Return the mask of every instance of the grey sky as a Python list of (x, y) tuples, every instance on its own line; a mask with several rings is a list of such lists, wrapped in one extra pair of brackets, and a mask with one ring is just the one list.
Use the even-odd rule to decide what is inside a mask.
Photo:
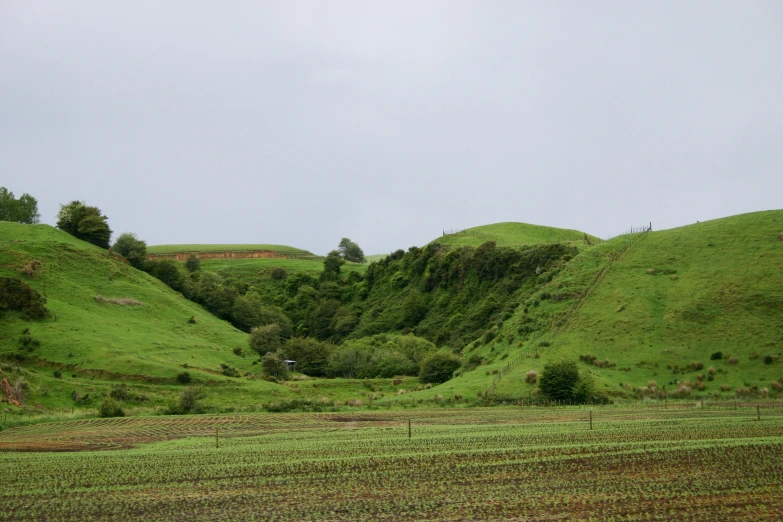
[(426, 243), (444, 228), (461, 228), (502, 221), (517, 221), (580, 229), (604, 237), (652, 220), (656, 230), (749, 211), (780, 208), (783, 191), (783, 3), (776, 1), (535, 2), (437, 1), (212, 2), (0, 0), (0, 185), (37, 197), (44, 222), (53, 224), (59, 204), (79, 198), (105, 211), (116, 234), (132, 230), (149, 243), (283, 243), (325, 254), (347, 235), (372, 254)]

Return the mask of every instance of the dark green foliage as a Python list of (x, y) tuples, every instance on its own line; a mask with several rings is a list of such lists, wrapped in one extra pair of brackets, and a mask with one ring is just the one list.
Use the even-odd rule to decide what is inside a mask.
[(134, 233), (124, 233), (118, 237), (113, 246), (113, 250), (126, 258), (131, 265), (138, 269), (143, 269), (147, 259), (146, 246), (146, 242), (138, 239)]
[(719, 360), (723, 358), (723, 353), (719, 351), (711, 354), (710, 357), (711, 360)]
[[(499, 248), (490, 242), (476, 248), (466, 247), (452, 248), (431, 244), (423, 248), (411, 248), (408, 253), (399, 251), (378, 262), (371, 263), (365, 275), (366, 298), (361, 301), (359, 323), (349, 337), (365, 336), (402, 328), (413, 328), (413, 332), (440, 345), (455, 347), (464, 346), (491, 329), (492, 325), (510, 316), (518, 305), (537, 290), (538, 268), (550, 272), (558, 271), (567, 263), (562, 258), (564, 254), (576, 254), (575, 248), (559, 244), (540, 245), (523, 249)], [(520, 325), (520, 335), (526, 335), (537, 326), (530, 320), (530, 324)], [(494, 331), (487, 336), (487, 341), (494, 339)]]
[(237, 378), (240, 377), (239, 371), (235, 368), (222, 362), (220, 365), (221, 370), (221, 374), (225, 376)]
[(123, 417), (125, 414), (120, 404), (110, 397), (105, 399), (102, 403), (99, 408), (99, 413), (100, 417), (108, 418), (109, 417)]
[(109, 227), (107, 222), (108, 218), (102, 215), (101, 211), (96, 207), (91, 207), (80, 201), (74, 201), (66, 205), (62, 205), (57, 217), (58, 217), (57, 227), (66, 232), (78, 238), (86, 241), (102, 248), (108, 249), (110, 237), (112, 232)]
[(339, 280), (341, 270), (341, 266), (345, 263), (345, 261), (338, 251), (330, 251), (324, 261), (324, 269), (321, 275), (322, 280), (334, 281)]
[(186, 371), (179, 373), (176, 378), (176, 379), (178, 383), (188, 385), (191, 381), (191, 375)]
[(185, 263), (185, 268), (191, 273), (200, 271), (200, 259), (194, 254), (190, 254), (187, 259)]
[(53, 376), (58, 379), (59, 379), (62, 377), (62, 373), (58, 370), (56, 370), (53, 372)]
[(329, 355), (333, 352), (335, 347), (331, 344), (322, 342), (309, 338), (300, 338), (289, 339), (285, 344), (282, 350), (285, 358), (296, 361), (296, 370), (311, 377), (326, 377), (328, 370)]
[(145, 264), (145, 270), (168, 286), (174, 290), (178, 291), (182, 290), (183, 286), (184, 277), (180, 270), (178, 265), (174, 260), (168, 259), (150, 261)]
[(343, 258), (347, 261), (361, 263), (365, 263), (366, 261), (363, 251), (358, 245), (347, 238), (342, 238), (338, 247), (338, 251)]
[(22, 312), (31, 319), (40, 319), (48, 316), (49, 312), (45, 307), (46, 299), (38, 292), (23, 281), (15, 278), (4, 277), (0, 277), (0, 311), (18, 311)]
[(386, 378), (401, 375), (413, 376), (418, 374), (423, 360), (436, 349), (432, 343), (424, 339), (409, 335), (381, 334), (369, 337), (348, 340), (342, 345), (334, 349), (329, 358), (328, 374), (336, 377), (357, 378)]
[(273, 279), (278, 280), (284, 280), (287, 276), (287, 269), (284, 267), (273, 267), (270, 271), (270, 275)]
[(169, 407), (168, 412), (170, 414), (197, 414), (203, 412), (203, 407), (200, 402), (207, 397), (202, 387), (189, 387), (184, 390), (180, 396), (178, 403)]
[(764, 364), (771, 364), (775, 362), (776, 359), (777, 358), (772, 355), (768, 355), (765, 355), (763, 359)]
[(311, 336), (321, 340), (326, 340), (330, 338), (332, 334), (332, 321), (338, 311), (342, 306), (340, 301), (336, 299), (328, 299), (328, 300), (317, 302), (312, 305), (309, 310), (306, 319), (307, 332)]
[(276, 352), (281, 346), (281, 329), (279, 325), (275, 324), (269, 324), (253, 328), (248, 339), (249, 347), (261, 355), (272, 352)]
[(0, 221), (8, 221), (26, 224), (34, 224), (39, 222), (40, 215), (38, 213), (37, 200), (28, 194), (24, 194), (17, 200), (13, 193), (9, 191), (4, 187), (0, 187)]
[(110, 397), (117, 400), (123, 401), (130, 400), (131, 396), (130, 390), (126, 384), (119, 384), (113, 386), (110, 393)]
[(419, 376), (419, 380), (424, 383), (428, 383), (439, 384), (447, 381), (452, 378), (453, 374), (462, 364), (460, 358), (451, 353), (444, 351), (440, 351), (425, 359), (422, 364)]
[(284, 358), (280, 352), (269, 352), (262, 356), (261, 363), (264, 374), (279, 379), (285, 379), (288, 373), (288, 369)]
[(593, 388), (591, 379), (586, 375), (580, 376), (576, 361), (560, 361), (546, 364), (539, 378), (539, 387), (542, 393), (550, 400), (571, 403), (583, 403), (592, 401)]

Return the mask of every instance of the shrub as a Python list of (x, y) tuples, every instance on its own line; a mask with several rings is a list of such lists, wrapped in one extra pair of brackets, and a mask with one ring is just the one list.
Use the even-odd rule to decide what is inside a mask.
[(448, 352), (442, 351), (433, 354), (423, 361), (419, 375), (419, 380), (424, 383), (433, 383), (438, 384), (448, 381), (456, 370), (461, 366), (461, 362), (458, 357)]
[(268, 352), (261, 359), (261, 363), (263, 370), (266, 375), (274, 377), (278, 379), (284, 379), (288, 373), (288, 369), (283, 357), (282, 357), (280, 353), (274, 353)]
[(110, 395), (111, 398), (123, 401), (130, 399), (131, 395), (128, 386), (125, 384), (118, 384), (113, 386)]
[(536, 383), (538, 378), (538, 373), (533, 370), (531, 370), (527, 372), (526, 377), (526, 382), (529, 384), (534, 384)]
[(206, 394), (201, 387), (187, 387), (181, 394), (178, 404), (170, 408), (169, 412), (173, 414), (195, 414), (200, 413), (204, 410), (200, 402), (200, 401), (206, 398)]
[(281, 346), (281, 327), (277, 324), (266, 324), (252, 329), (248, 340), (250, 348), (254, 350), (261, 355), (272, 352), (276, 352)]
[(236, 378), (240, 377), (238, 370), (226, 364), (222, 363), (220, 365), (222, 375), (230, 377), (234, 377)]
[(768, 354), (764, 356), (763, 360), (764, 364), (772, 364), (777, 359), (773, 356)]
[(59, 379), (62, 377), (62, 373), (58, 370), (56, 370), (53, 372), (53, 376), (58, 379)]
[(731, 386), (727, 384), (721, 384), (720, 387), (721, 391), (726, 392), (731, 390)]
[(122, 408), (115, 400), (110, 397), (105, 399), (102, 403), (99, 408), (99, 413), (100, 417), (108, 418), (109, 417), (121, 417), (125, 416), (124, 410)]
[(589, 377), (580, 375), (575, 361), (560, 361), (546, 364), (539, 378), (539, 388), (544, 395), (551, 400), (574, 402), (589, 402), (592, 398), (592, 382)]
[(186, 371), (179, 373), (176, 378), (178, 383), (186, 385), (190, 383), (191, 381), (191, 375)]
[(242, 357), (244, 356), (244, 352), (241, 347), (236, 347), (232, 350), (235, 355)]
[(200, 260), (196, 254), (190, 254), (187, 259), (185, 263), (185, 267), (188, 272), (193, 273), (200, 271)]
[(723, 358), (723, 353), (720, 351), (719, 351), (712, 353), (710, 356), (710, 360), (719, 360)]
[(327, 375), (329, 364), (329, 356), (334, 350), (334, 346), (330, 344), (321, 342), (310, 338), (291, 338), (283, 345), (283, 353), (286, 359), (296, 360), (296, 370), (306, 375), (314, 377), (323, 377)]
[(541, 341), (537, 344), (541, 347), (547, 347), (551, 346), (551, 342), (547, 341)]
[(6, 310), (19, 311), (25, 314), (29, 319), (40, 319), (48, 316), (49, 312), (45, 307), (46, 300), (41, 294), (24, 282), (16, 278), (4, 277), (0, 277), (0, 311)]
[(284, 267), (273, 267), (270, 271), (270, 275), (273, 279), (277, 280), (281, 280), (286, 278), (287, 276), (287, 269)]
[(751, 353), (749, 357), (750, 360), (755, 360), (759, 358), (760, 357), (760, 353), (756, 351), (756, 352)]
[(702, 362), (696, 361), (691, 361), (688, 366), (688, 369), (692, 371), (696, 371), (700, 370), (704, 368), (704, 364)]
[(733, 357), (733, 356), (726, 359), (727, 364), (734, 365), (738, 363), (739, 361), (737, 357)]

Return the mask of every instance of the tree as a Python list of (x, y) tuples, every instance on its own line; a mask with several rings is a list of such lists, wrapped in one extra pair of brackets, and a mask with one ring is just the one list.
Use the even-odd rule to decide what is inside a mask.
[(363, 252), (359, 245), (353, 242), (348, 238), (342, 238), (338, 246), (338, 253), (347, 261), (361, 263), (365, 263), (366, 260)]
[(251, 348), (262, 356), (269, 352), (275, 352), (280, 348), (281, 344), (280, 326), (276, 324), (270, 324), (261, 326), (252, 329), (248, 339), (248, 343)]
[(345, 263), (345, 261), (338, 251), (334, 250), (328, 254), (324, 261), (324, 269), (321, 275), (321, 279), (329, 281), (335, 280), (339, 280), (341, 270), (341, 266)]
[(147, 259), (146, 246), (146, 242), (138, 239), (136, 235), (132, 233), (124, 233), (117, 238), (112, 249), (127, 259), (132, 266), (138, 269), (142, 269)]
[(327, 375), (329, 357), (334, 349), (333, 345), (327, 343), (323, 343), (310, 338), (292, 338), (287, 341), (284, 346), (283, 351), (285, 358), (296, 361), (296, 369), (303, 374), (314, 377), (323, 377)]
[(25, 193), (17, 200), (14, 196), (14, 194), (4, 187), (0, 187), (0, 221), (9, 221), (27, 224), (32, 224), (39, 223), (40, 216), (38, 212), (37, 201), (35, 198)]
[(107, 223), (108, 217), (104, 216), (97, 207), (91, 207), (80, 201), (73, 201), (66, 205), (62, 205), (57, 217), (57, 227), (73, 236), (91, 243), (102, 248), (108, 249), (110, 238), (112, 232)]
[(285, 379), (287, 376), (288, 370), (284, 359), (279, 352), (268, 352), (261, 359), (261, 364), (265, 374), (280, 379)]
[(190, 254), (185, 262), (185, 266), (188, 271), (192, 273), (200, 271), (200, 260), (196, 254)]
[(16, 278), (0, 277), (0, 311), (10, 310), (23, 312), (31, 319), (40, 319), (48, 316), (49, 312), (45, 307), (46, 299), (37, 291), (24, 282)]
[(178, 291), (182, 289), (183, 282), (184, 278), (176, 262), (170, 259), (157, 260), (146, 265), (148, 272), (171, 288)]
[(545, 364), (539, 380), (539, 388), (544, 395), (551, 400), (578, 403), (589, 402), (592, 398), (592, 380), (587, 376), (580, 376), (576, 361), (560, 361)]
[(442, 351), (429, 356), (422, 364), (419, 376), (419, 380), (424, 383), (430, 383), (439, 384), (447, 381), (452, 378), (453, 373), (461, 366), (461, 362), (458, 357), (448, 352)]

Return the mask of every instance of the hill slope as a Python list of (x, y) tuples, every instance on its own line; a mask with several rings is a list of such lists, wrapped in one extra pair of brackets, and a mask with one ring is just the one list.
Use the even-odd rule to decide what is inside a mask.
[[(497, 246), (519, 246), (559, 242), (577, 242), (584, 245), (585, 233), (580, 231), (535, 225), (516, 222), (505, 222), (474, 227), (452, 234), (446, 234), (432, 241), (443, 245), (464, 246), (472, 246), (476, 247), (488, 241), (494, 241)], [(588, 235), (591, 241), (597, 239)]]
[[(0, 356), (17, 359), (21, 354), (42, 364), (86, 372), (121, 374), (127, 377), (172, 380), (185, 363), (197, 370), (215, 371), (222, 362), (247, 370), (251, 362), (234, 356), (232, 348), (246, 345), (246, 335), (225, 322), (216, 318), (149, 275), (137, 270), (105, 251), (46, 225), (23, 225), (0, 221), (0, 276), (19, 277), (46, 297), (52, 317), (29, 323), (18, 314), (6, 313), (0, 325)], [(19, 338), (24, 328), (29, 328), (31, 337), (40, 341), (40, 346), (30, 353), (19, 352)], [(20, 275), (20, 269), (32, 259), (43, 262), (38, 274), (32, 278)], [(120, 305), (96, 300), (96, 296), (111, 298), (128, 298), (138, 301), (140, 305)], [(195, 324), (189, 324), (189, 317), (195, 317)]]
[[(783, 262), (783, 211), (767, 211), (736, 216), (638, 236), (638, 241), (623, 253), (624, 236), (583, 252), (537, 296), (550, 295), (527, 313), (520, 309), (503, 329), (510, 332), (531, 323), (540, 325), (535, 334), (519, 347), (508, 347), (518, 364), (496, 384), (497, 393), (524, 394), (530, 391), (523, 378), (529, 369), (540, 370), (545, 361), (591, 355), (611, 366), (603, 368), (583, 362), (582, 368), (594, 373), (602, 389), (626, 392), (652, 382), (671, 391), (687, 381), (696, 393), (699, 374), (707, 375), (710, 367), (716, 370), (712, 380), (705, 379), (703, 393), (720, 395), (755, 386), (773, 391), (769, 385), (783, 375)], [(593, 288), (589, 288), (603, 268), (607, 268)], [(710, 360), (715, 352), (722, 352), (723, 358)], [(719, 385), (731, 386), (731, 391), (722, 391)], [(539, 359), (524, 356), (539, 353)]]

